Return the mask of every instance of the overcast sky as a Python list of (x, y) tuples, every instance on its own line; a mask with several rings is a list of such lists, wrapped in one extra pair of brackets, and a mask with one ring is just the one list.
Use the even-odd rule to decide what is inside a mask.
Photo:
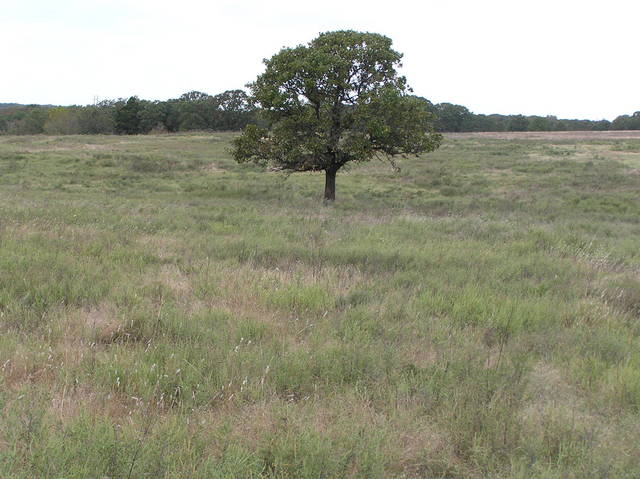
[(283, 47), (306, 43), (325, 30), (350, 29), (382, 33), (393, 39), (395, 49), (404, 54), (402, 71), (417, 94), (436, 102), (461, 103), (476, 113), (531, 114), (553, 114), (563, 118), (611, 119), (640, 110), (640, 0), (502, 0), (426, 1), (298, 0), (220, 0), (0, 0), (0, 102), (55, 104), (87, 104), (99, 99), (137, 96), (147, 99), (169, 99), (193, 89), (213, 94), (229, 89), (241, 88), (263, 70), (262, 59), (271, 56)]

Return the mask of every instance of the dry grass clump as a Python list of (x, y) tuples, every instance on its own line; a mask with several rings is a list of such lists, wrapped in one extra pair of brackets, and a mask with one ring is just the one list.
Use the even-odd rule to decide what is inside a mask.
[(97, 343), (110, 343), (116, 340), (120, 337), (125, 334), (125, 326), (116, 308), (113, 304), (103, 303), (97, 306), (88, 308), (84, 313), (83, 321), (85, 335)]

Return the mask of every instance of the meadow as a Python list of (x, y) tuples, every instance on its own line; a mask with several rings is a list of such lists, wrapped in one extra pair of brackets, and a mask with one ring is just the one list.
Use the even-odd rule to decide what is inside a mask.
[(317, 173), (285, 175), (233, 162), (228, 151), (233, 132), (135, 136), (0, 136), (0, 477), (8, 479), (61, 478), (640, 478), (640, 136), (448, 135), (438, 152), (400, 162), (400, 173), (380, 161), (358, 165), (338, 174), (336, 204), (322, 206), (323, 176)]

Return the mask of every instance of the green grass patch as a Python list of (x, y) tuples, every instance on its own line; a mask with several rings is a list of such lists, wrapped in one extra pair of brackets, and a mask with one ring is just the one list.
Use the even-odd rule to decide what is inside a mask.
[(640, 430), (640, 221), (640, 150), (637, 140), (535, 140), (449, 137), (436, 153), (402, 161), (400, 173), (379, 162), (355, 165), (338, 174), (336, 204), (322, 206), (323, 175), (310, 173), (287, 176), (232, 162), (227, 149), (234, 134), (180, 134), (150, 136), (0, 136), (0, 478), (246, 478), (439, 477), (459, 478), (638, 477)]

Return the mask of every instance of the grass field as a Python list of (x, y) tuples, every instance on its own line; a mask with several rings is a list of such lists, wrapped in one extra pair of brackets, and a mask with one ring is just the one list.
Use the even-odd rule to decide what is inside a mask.
[(449, 136), (436, 153), (402, 162), (399, 174), (380, 162), (358, 165), (338, 176), (336, 205), (321, 206), (323, 179), (319, 174), (283, 175), (233, 163), (228, 152), (230, 134), (127, 136), (24, 137), (0, 136), (0, 478), (66, 478), (619, 478), (640, 476), (640, 137), (556, 136), (530, 138), (483, 135)]

